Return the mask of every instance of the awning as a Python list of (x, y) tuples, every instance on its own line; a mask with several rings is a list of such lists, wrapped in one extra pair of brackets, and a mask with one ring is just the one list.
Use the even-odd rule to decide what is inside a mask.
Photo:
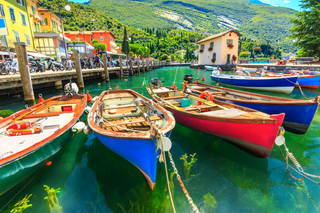
[[(9, 55), (7, 51), (0, 51), (0, 55)], [(16, 53), (12, 52), (9, 53), (12, 55), (16, 55)]]
[(38, 58), (48, 58), (49, 56), (42, 54), (38, 52), (35, 52), (27, 51), (27, 55), (32, 56)]
[(100, 54), (106, 53), (108, 55), (112, 55), (123, 56), (127, 56), (125, 54), (113, 53), (114, 52), (105, 51), (101, 51), (97, 53)]

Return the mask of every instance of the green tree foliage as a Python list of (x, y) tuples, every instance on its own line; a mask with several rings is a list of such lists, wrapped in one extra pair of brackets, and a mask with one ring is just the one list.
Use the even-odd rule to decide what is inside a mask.
[(124, 26), (124, 34), (122, 44), (122, 53), (125, 53), (127, 56), (130, 50), (129, 47), (129, 42), (127, 36), (126, 26)]
[(159, 57), (159, 60), (167, 60), (168, 59), (168, 55), (164, 53)]
[(291, 38), (296, 40), (295, 45), (300, 48), (299, 55), (304, 56), (309, 56), (313, 57), (316, 56), (320, 56), (320, 51), (319, 47), (320, 43), (320, 30), (319, 26), (320, 8), (320, 2), (317, 0), (301, 0), (303, 11), (296, 13), (297, 19), (290, 20), (294, 25), (290, 30), (293, 34)]
[(106, 51), (107, 47), (106, 44), (102, 43), (101, 43), (97, 40), (92, 40), (91, 42), (92, 46), (96, 49), (94, 50), (97, 50), (97, 52), (102, 51)]

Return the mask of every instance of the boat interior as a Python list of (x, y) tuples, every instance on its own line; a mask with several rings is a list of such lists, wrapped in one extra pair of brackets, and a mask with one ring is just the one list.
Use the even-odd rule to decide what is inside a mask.
[(205, 91), (207, 91), (211, 93), (211, 94), (215, 96), (233, 99), (242, 100), (249, 100), (268, 101), (279, 101), (281, 100), (274, 99), (269, 96), (267, 97), (262, 97), (256, 96), (253, 94), (246, 94), (234, 92), (227, 91), (222, 89), (215, 88), (202, 86), (198, 85), (189, 84), (187, 88), (191, 91), (189, 92), (195, 92), (200, 94)]
[[(4, 158), (28, 148), (52, 135), (57, 131), (62, 128), (71, 121), (74, 117), (75, 110), (80, 107), (82, 103), (82, 99), (72, 99), (68, 100), (65, 96), (61, 97), (61, 98), (46, 102), (45, 103), (18, 116), (11, 119), (4, 119), (0, 124), (0, 159)], [(25, 135), (17, 132), (14, 136), (9, 135), (7, 129), (10, 126), (14, 124), (21, 124), (24, 123), (33, 123), (33, 125), (24, 130), (39, 128), (40, 131), (30, 134)]]
[[(168, 103), (168, 105), (179, 110), (182, 110), (187, 112), (205, 115), (210, 116), (214, 116), (230, 118), (236, 118), (257, 119), (269, 119), (270, 115), (260, 112), (246, 108), (218, 101), (208, 101), (205, 100), (209, 97), (203, 100), (197, 97), (190, 94), (183, 93), (182, 91), (173, 89), (168, 87), (158, 87), (153, 89), (153, 93), (157, 95), (161, 101)], [(225, 92), (219, 92), (222, 96)], [(199, 105), (199, 101), (205, 101)]]
[(168, 124), (168, 120), (166, 116), (156, 107), (152, 101), (150, 102), (143, 98), (138, 96), (135, 94), (128, 91), (122, 92), (113, 91), (105, 94), (102, 98), (98, 106), (97, 115), (95, 122), (99, 127), (105, 130), (115, 132), (126, 132), (149, 131), (152, 129), (151, 125), (156, 125), (160, 129), (164, 127)]

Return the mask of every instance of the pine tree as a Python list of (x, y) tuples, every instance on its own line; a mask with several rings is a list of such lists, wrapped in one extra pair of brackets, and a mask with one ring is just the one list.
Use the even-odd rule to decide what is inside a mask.
[(129, 52), (129, 44), (127, 36), (127, 33), (126, 26), (124, 26), (124, 35), (122, 45), (122, 53), (125, 53), (127, 56)]
[(320, 42), (320, 31), (319, 24), (320, 4), (319, 0), (301, 0), (301, 6), (304, 11), (296, 13), (297, 19), (290, 20), (294, 25), (290, 31), (292, 32), (291, 38), (297, 40), (294, 44), (300, 48), (299, 55), (304, 56), (309, 56), (313, 57), (316, 56), (320, 56), (320, 48), (319, 50)]

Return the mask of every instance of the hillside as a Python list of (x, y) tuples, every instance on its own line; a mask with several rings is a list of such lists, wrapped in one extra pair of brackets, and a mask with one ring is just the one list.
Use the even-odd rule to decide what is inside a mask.
[(245, 36), (254, 40), (269, 41), (274, 44), (283, 42), (289, 34), (288, 30), (293, 26), (289, 21), (294, 15), (297, 11), (288, 8), (265, 5), (255, 0), (251, 2), (248, 0), (183, 0), (97, 0), (91, 0), (88, 5), (103, 11), (124, 23), (134, 27), (153, 27), (160, 28), (174, 26), (185, 29), (191, 30), (194, 28), (198, 31), (217, 33), (230, 28), (236, 29)]
[[(71, 8), (71, 12), (68, 12), (63, 9), (66, 3), (66, 0), (60, 0), (61, 8), (61, 15), (63, 20), (65, 21), (64, 26), (64, 31), (77, 31), (83, 29), (83, 23), (86, 30), (94, 30), (95, 28), (98, 30), (107, 30), (111, 32), (116, 38), (116, 42), (120, 43), (122, 41), (123, 37), (124, 24), (115, 19), (103, 12), (96, 9), (85, 6), (81, 4), (75, 3), (67, 1)], [(59, 14), (58, 5), (57, 0), (41, 0), (41, 3), (39, 3), (39, 7), (51, 9), (55, 14)], [(127, 31), (129, 35), (133, 35), (140, 38), (149, 38), (145, 31), (141, 31), (133, 27), (127, 26)], [(91, 22), (92, 19), (94, 19), (94, 22)]]

